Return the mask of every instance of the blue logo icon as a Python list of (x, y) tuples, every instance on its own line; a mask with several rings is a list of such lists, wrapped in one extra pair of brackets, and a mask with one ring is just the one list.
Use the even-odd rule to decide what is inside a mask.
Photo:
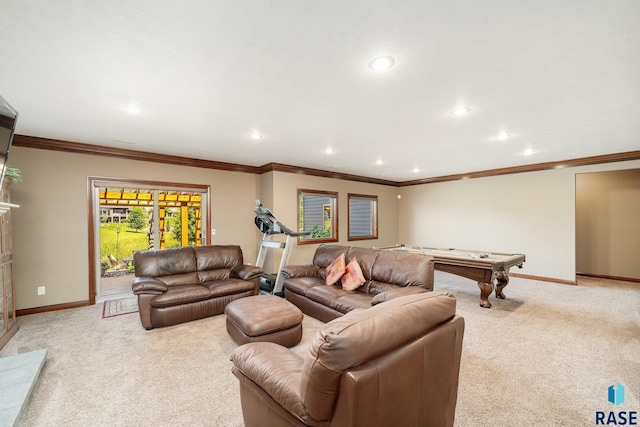
[(617, 381), (616, 384), (608, 387), (608, 401), (613, 404), (617, 406), (621, 405), (625, 399), (625, 387)]

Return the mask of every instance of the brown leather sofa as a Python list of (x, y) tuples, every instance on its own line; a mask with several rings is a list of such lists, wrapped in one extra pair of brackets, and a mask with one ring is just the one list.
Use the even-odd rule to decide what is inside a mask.
[[(325, 322), (332, 320), (358, 308), (369, 308), (373, 305), (399, 296), (432, 291), (434, 278), (434, 257), (411, 253), (401, 253), (376, 249), (323, 244), (316, 249), (312, 264), (290, 265), (283, 268), (284, 279), (285, 298), (297, 306), (306, 314)], [(354, 291), (344, 290), (339, 284), (329, 286), (325, 285), (326, 267), (343, 253), (347, 263), (356, 257), (366, 282)]]
[(455, 315), (456, 300), (443, 290), (399, 297), (366, 310), (355, 310), (320, 327), (310, 343), (307, 351), (294, 351), (273, 343), (251, 343), (238, 347), (231, 356), (234, 375), (239, 379), (242, 410), (245, 427), (318, 426), (384, 427), (389, 426), (452, 426), (454, 422), (464, 325), (464, 318)]
[(214, 246), (186, 247), (171, 249), (140, 251), (134, 254), (135, 277), (132, 287), (133, 293), (138, 296), (139, 312), (142, 324), (146, 328), (163, 327), (224, 313), (227, 304), (236, 299), (258, 294), (260, 277), (263, 272), (262, 268), (243, 264), (243, 255), (240, 247), (231, 245), (212, 245)]

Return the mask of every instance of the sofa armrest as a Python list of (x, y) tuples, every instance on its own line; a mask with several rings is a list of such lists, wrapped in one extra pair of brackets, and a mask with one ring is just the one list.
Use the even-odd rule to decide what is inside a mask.
[(238, 265), (240, 266), (233, 267), (231, 271), (230, 277), (237, 278), (248, 281), (256, 278), (260, 276), (264, 273), (263, 269), (259, 267), (250, 265)]
[(311, 264), (305, 264), (301, 265), (288, 265), (282, 268), (282, 272), (286, 278), (307, 277), (314, 277), (318, 278), (320, 277), (318, 269), (315, 265)]
[(419, 286), (408, 286), (406, 287), (400, 287), (387, 291), (379, 293), (373, 297), (371, 301), (371, 305), (374, 306), (380, 303), (396, 298), (403, 296), (410, 295), (427, 292), (427, 289)]
[(303, 406), (300, 391), (300, 377), (303, 364), (303, 359), (292, 350), (274, 343), (266, 342), (256, 342), (243, 345), (235, 349), (230, 358), (234, 365), (232, 371), (241, 381), (243, 376), (250, 380), (250, 383), (262, 389), (287, 411), (302, 419), (307, 416)]
[(158, 295), (163, 293), (168, 290), (166, 283), (158, 279), (151, 277), (142, 276), (140, 277), (136, 277), (132, 285), (132, 290), (135, 295), (144, 294), (154, 294)]

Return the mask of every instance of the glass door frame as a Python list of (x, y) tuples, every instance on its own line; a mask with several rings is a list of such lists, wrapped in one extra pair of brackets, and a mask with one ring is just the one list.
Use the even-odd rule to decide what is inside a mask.
[[(100, 198), (99, 191), (100, 187), (114, 187), (135, 188), (166, 191), (197, 191), (203, 194), (203, 200), (201, 204), (201, 244), (206, 245), (209, 241), (208, 233), (211, 229), (210, 200), (210, 185), (176, 183), (171, 182), (128, 179), (97, 177), (87, 177), (88, 223), (88, 250), (89, 272), (89, 304), (94, 306), (98, 294), (100, 277)], [(154, 197), (154, 215), (157, 215), (157, 199)]]

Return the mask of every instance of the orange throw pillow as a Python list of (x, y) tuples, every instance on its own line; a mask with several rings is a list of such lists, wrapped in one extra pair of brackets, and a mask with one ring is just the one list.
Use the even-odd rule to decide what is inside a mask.
[(339, 281), (342, 276), (344, 275), (345, 271), (345, 256), (346, 255), (342, 254), (331, 263), (326, 269), (326, 282), (325, 280), (326, 285), (332, 285)]
[(346, 267), (344, 275), (342, 278), (342, 288), (344, 289), (353, 291), (365, 283), (366, 280), (363, 275), (362, 271), (355, 257)]

